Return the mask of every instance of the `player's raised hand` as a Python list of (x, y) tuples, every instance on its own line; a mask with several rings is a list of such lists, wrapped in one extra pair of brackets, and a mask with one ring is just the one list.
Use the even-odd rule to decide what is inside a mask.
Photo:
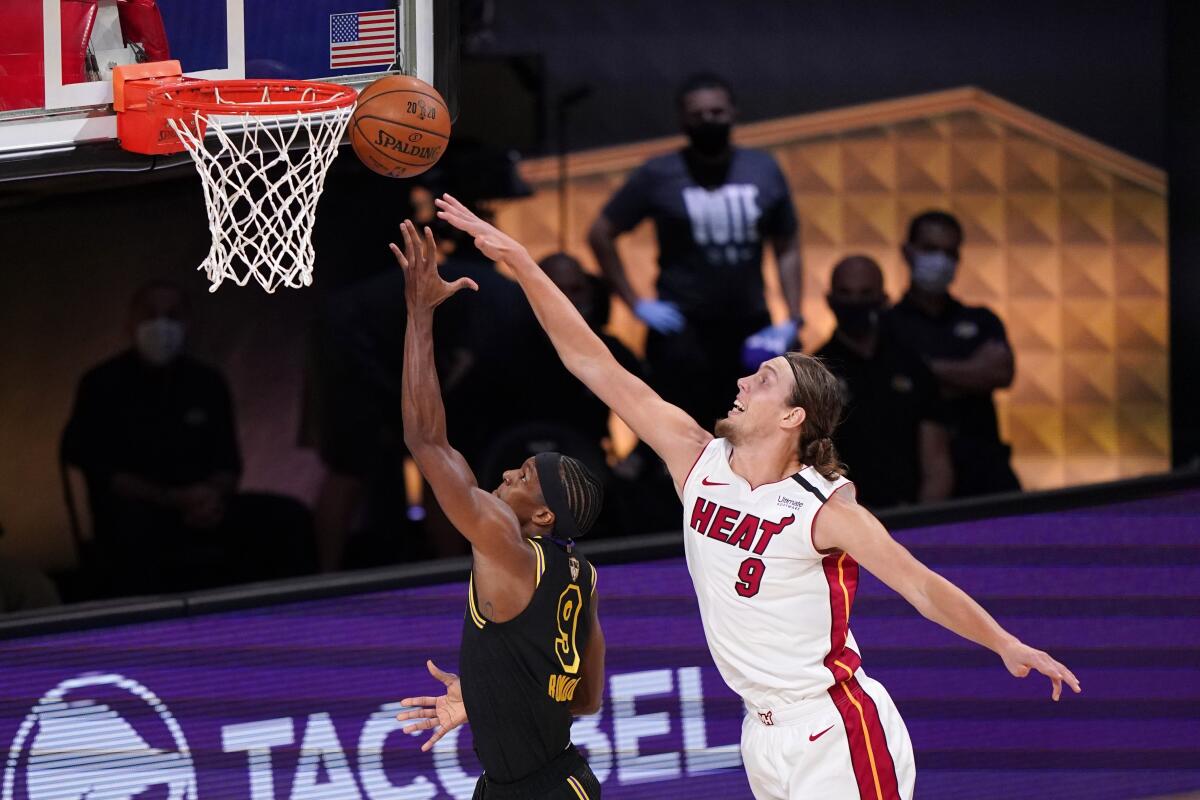
[(425, 226), (423, 239), (418, 233), (416, 228), (410, 220), (406, 220), (400, 225), (404, 246), (403, 252), (394, 242), (388, 245), (405, 274), (405, 289), (406, 299), (410, 308), (431, 310), (462, 289), (478, 290), (478, 286), (473, 280), (463, 277), (451, 283), (442, 279), (438, 271), (436, 255), (436, 245), (431, 229)]
[(1000, 651), (1001, 658), (1011, 674), (1022, 679), (1033, 671), (1037, 671), (1050, 679), (1052, 684), (1052, 700), (1057, 702), (1060, 698), (1063, 684), (1067, 684), (1075, 693), (1080, 693), (1081, 689), (1078, 679), (1066, 666), (1056, 661), (1045, 652), (1030, 647), (1020, 642), (1015, 642)]
[(433, 728), (434, 733), (422, 744), (421, 751), (427, 751), (448, 732), (460, 726), (468, 721), (458, 676), (440, 670), (430, 659), (426, 664), (431, 675), (446, 686), (446, 694), (437, 697), (427, 696), (401, 699), (401, 705), (413, 707), (412, 710), (402, 712), (397, 715), (398, 721), (419, 720), (403, 727), (404, 733), (412, 733)]
[(450, 194), (446, 193), (440, 198), (435, 198), (434, 202), (438, 209), (437, 216), (462, 231), (472, 236), (476, 246), (485, 256), (494, 261), (507, 261), (511, 263), (513, 257), (526, 251), (520, 243), (477, 215)]

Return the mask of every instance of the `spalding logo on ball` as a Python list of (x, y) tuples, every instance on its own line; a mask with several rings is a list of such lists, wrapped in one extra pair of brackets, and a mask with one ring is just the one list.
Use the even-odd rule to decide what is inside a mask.
[(451, 129), (450, 113), (440, 94), (429, 84), (411, 76), (388, 76), (374, 82), (361, 92), (349, 126), (352, 148), (360, 160), (374, 172), (390, 177), (401, 178), (416, 176), (426, 171), (442, 156), (448, 143)]

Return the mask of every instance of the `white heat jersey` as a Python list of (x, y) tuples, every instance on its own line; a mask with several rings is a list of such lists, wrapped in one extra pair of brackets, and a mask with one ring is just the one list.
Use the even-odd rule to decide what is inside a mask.
[(811, 529), (821, 508), (833, 492), (851, 483), (845, 478), (829, 481), (809, 467), (784, 480), (753, 488), (729, 467), (733, 446), (719, 437), (708, 443), (683, 485), (683, 523), (687, 562), (698, 599), (704, 630), (713, 659), (727, 684), (751, 707), (768, 708), (790, 705), (825, 693), (830, 687), (851, 677), (860, 665), (859, 651), (847, 624), (858, 580), (858, 565), (845, 553), (826, 555), (815, 551)]

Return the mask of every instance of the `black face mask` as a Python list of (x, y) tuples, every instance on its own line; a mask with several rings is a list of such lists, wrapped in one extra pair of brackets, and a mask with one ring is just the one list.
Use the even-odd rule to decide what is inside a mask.
[(839, 329), (851, 336), (860, 335), (868, 332), (875, 327), (878, 321), (879, 312), (883, 306), (881, 301), (851, 302), (837, 301), (830, 299), (829, 304), (837, 320)]
[(730, 123), (710, 122), (712, 121), (686, 126), (685, 132), (693, 149), (700, 155), (711, 157), (720, 155), (728, 148), (730, 139), (731, 127)]

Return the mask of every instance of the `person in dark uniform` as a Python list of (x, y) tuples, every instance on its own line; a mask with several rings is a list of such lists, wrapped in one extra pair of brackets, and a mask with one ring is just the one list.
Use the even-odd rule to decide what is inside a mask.
[(402, 705), (415, 707), (398, 715), (399, 720), (415, 720), (405, 731), (433, 730), (424, 750), (454, 728), (470, 720), (477, 754), (484, 770), (473, 796), (478, 799), (575, 800), (600, 797), (600, 784), (570, 740), (572, 716), (598, 712), (603, 690), (604, 640), (597, 617), (595, 569), (575, 549), (573, 539), (588, 532), (601, 509), (601, 485), (579, 461), (556, 453), (542, 453), (504, 474), (501, 485), (491, 494), (479, 488), (467, 461), (447, 442), (445, 414), (433, 354), (433, 308), (463, 288), (478, 289), (473, 279), (462, 277), (449, 284), (438, 274), (432, 230), (426, 228), (423, 242), (411, 221), (401, 225), (405, 249), (390, 245), (404, 271), (407, 312), (402, 389), (402, 411), (406, 445), (452, 524), (471, 542), (473, 562), (460, 656), (462, 679), (428, 664), (429, 671), (447, 686), (445, 696), (405, 698)]
[[(778, 356), (795, 345), (799, 327), (802, 289), (799, 227), (787, 181), (774, 158), (768, 152), (733, 146), (730, 137), (736, 114), (734, 94), (728, 83), (716, 75), (698, 74), (687, 79), (676, 94), (677, 111), (689, 145), (682, 150), (653, 158), (637, 169), (606, 205), (589, 230), (588, 239), (604, 274), (635, 315), (649, 327), (645, 349), (652, 385), (665, 400), (680, 407), (705, 427), (724, 415), (730, 400), (729, 388), (743, 373), (742, 344), (753, 337), (757, 348)], [(656, 297), (640, 297), (631, 287), (615, 241), (647, 218), (654, 220), (659, 252)], [(771, 326), (761, 269), (765, 243), (773, 248), (789, 313), (789, 319)]]
[(1010, 448), (1000, 438), (992, 392), (1011, 385), (1014, 377), (1014, 357), (1002, 322), (990, 309), (964, 305), (947, 291), (956, 273), (963, 236), (960, 223), (949, 213), (929, 210), (912, 219), (902, 253), (911, 270), (911, 286), (901, 301), (888, 313), (884, 322), (889, 334), (920, 355), (937, 380), (946, 403), (955, 478), (954, 496), (963, 497), (1020, 490), (1020, 484), (1010, 465)]
[(842, 259), (833, 269), (828, 302), (838, 321), (832, 338), (815, 353), (838, 379), (846, 409), (833, 437), (835, 447), (849, 468), (859, 502), (873, 509), (948, 499), (953, 484), (953, 471), (938, 384), (918, 356), (891, 337), (881, 334), (879, 323), (887, 302), (880, 265), (867, 256), (855, 255)]
[(303, 574), (312, 570), (312, 525), (309, 511), (293, 497), (238, 490), (242, 467), (231, 389), (221, 371), (189, 355), (186, 347), (192, 307), (181, 286), (156, 279), (139, 287), (132, 298), (127, 327), (132, 346), (89, 370), (79, 382), (71, 417), (62, 433), (61, 454), (65, 462), (81, 469), (86, 480), (97, 556), (104, 565), (105, 592), (127, 594), (178, 591)]

